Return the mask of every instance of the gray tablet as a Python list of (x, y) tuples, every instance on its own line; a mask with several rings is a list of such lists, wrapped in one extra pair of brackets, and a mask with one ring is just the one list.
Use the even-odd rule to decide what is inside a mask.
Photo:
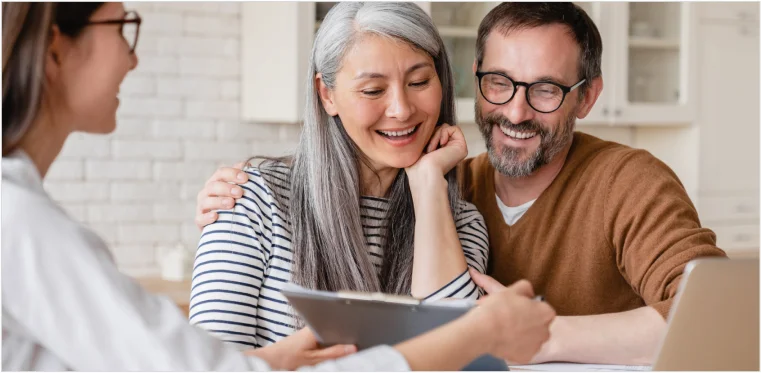
[[(405, 302), (403, 297), (391, 302), (387, 298), (361, 299), (340, 297), (335, 293), (311, 291), (301, 291), (296, 287), (287, 286), (281, 292), (314, 332), (322, 345), (345, 344), (355, 344), (360, 351), (377, 345), (393, 345), (426, 332), (466, 314), (470, 307), (456, 304), (421, 304), (417, 301)], [(483, 355), (464, 368), (464, 370), (492, 371), (499, 370), (509, 370), (504, 360), (488, 355)]]

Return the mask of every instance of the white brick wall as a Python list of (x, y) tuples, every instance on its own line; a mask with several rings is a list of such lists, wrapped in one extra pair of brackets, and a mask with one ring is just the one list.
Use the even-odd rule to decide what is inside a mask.
[(182, 148), (179, 143), (174, 142), (162, 141), (120, 140), (115, 139), (112, 143), (113, 157), (116, 159), (145, 159), (178, 160), (182, 159)]
[(138, 203), (134, 202), (118, 202), (111, 201), (103, 203), (92, 203), (87, 206), (87, 220), (94, 223), (138, 223), (153, 220), (153, 204), (149, 202)]
[(62, 203), (69, 203), (73, 202), (86, 203), (95, 203), (109, 200), (109, 183), (101, 181), (61, 181), (46, 177), (45, 186), (52, 198)]
[(117, 130), (108, 136), (75, 133), (67, 140), (60, 157), (52, 166), (44, 183), (50, 194), (76, 219), (88, 225), (102, 236), (110, 246), (121, 269), (132, 275), (156, 275), (159, 271), (156, 256), (157, 247), (182, 245), (194, 253), (200, 234), (193, 221), (196, 195), (206, 180), (220, 165), (237, 163), (253, 155), (281, 155), (296, 145), (300, 126), (240, 122), (240, 4), (233, 2), (127, 2), (125, 7), (139, 11), (143, 19), (137, 50), (139, 65), (125, 80), (121, 88)]
[(129, 202), (142, 201), (164, 201), (174, 199), (179, 199), (179, 191), (181, 186), (178, 182), (161, 180), (154, 182), (136, 182), (126, 181), (120, 182), (116, 181), (111, 183), (110, 196), (111, 201)]
[(61, 159), (52, 164), (47, 173), (47, 178), (57, 180), (83, 180), (84, 176), (84, 164), (82, 160), (71, 160)]
[(86, 171), (85, 175), (87, 180), (149, 180), (151, 177), (151, 161), (134, 161), (86, 160)]

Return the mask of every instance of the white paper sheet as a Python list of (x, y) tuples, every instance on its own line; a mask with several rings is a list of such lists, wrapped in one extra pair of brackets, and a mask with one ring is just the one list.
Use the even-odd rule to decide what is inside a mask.
[(537, 371), (552, 371), (575, 372), (586, 372), (609, 371), (651, 371), (651, 366), (623, 365), (613, 365), (591, 364), (561, 363), (542, 363), (544, 364), (520, 365), (511, 365), (508, 367), (512, 370)]

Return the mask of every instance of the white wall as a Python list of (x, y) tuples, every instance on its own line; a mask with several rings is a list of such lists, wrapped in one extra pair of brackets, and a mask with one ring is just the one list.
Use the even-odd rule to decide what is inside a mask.
[(107, 136), (72, 134), (46, 178), (45, 187), (76, 219), (89, 225), (109, 243), (119, 265), (125, 272), (135, 275), (157, 274), (155, 247), (182, 244), (189, 250), (195, 250), (200, 235), (193, 222), (196, 193), (219, 165), (242, 161), (253, 155), (282, 155), (293, 149), (300, 128), (296, 125), (240, 124), (240, 2), (199, 2), (129, 3), (124, 6), (138, 11), (144, 20), (137, 49), (140, 64), (127, 78), (121, 88), (117, 131)]

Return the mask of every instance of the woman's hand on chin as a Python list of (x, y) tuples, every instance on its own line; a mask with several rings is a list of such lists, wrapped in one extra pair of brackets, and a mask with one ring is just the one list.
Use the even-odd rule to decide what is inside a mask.
[(468, 152), (467, 146), (464, 135), (459, 127), (444, 123), (437, 128), (426, 147), (425, 152), (417, 162), (405, 170), (410, 178), (417, 178), (423, 176), (443, 176), (456, 166), (457, 164), (467, 156)]

